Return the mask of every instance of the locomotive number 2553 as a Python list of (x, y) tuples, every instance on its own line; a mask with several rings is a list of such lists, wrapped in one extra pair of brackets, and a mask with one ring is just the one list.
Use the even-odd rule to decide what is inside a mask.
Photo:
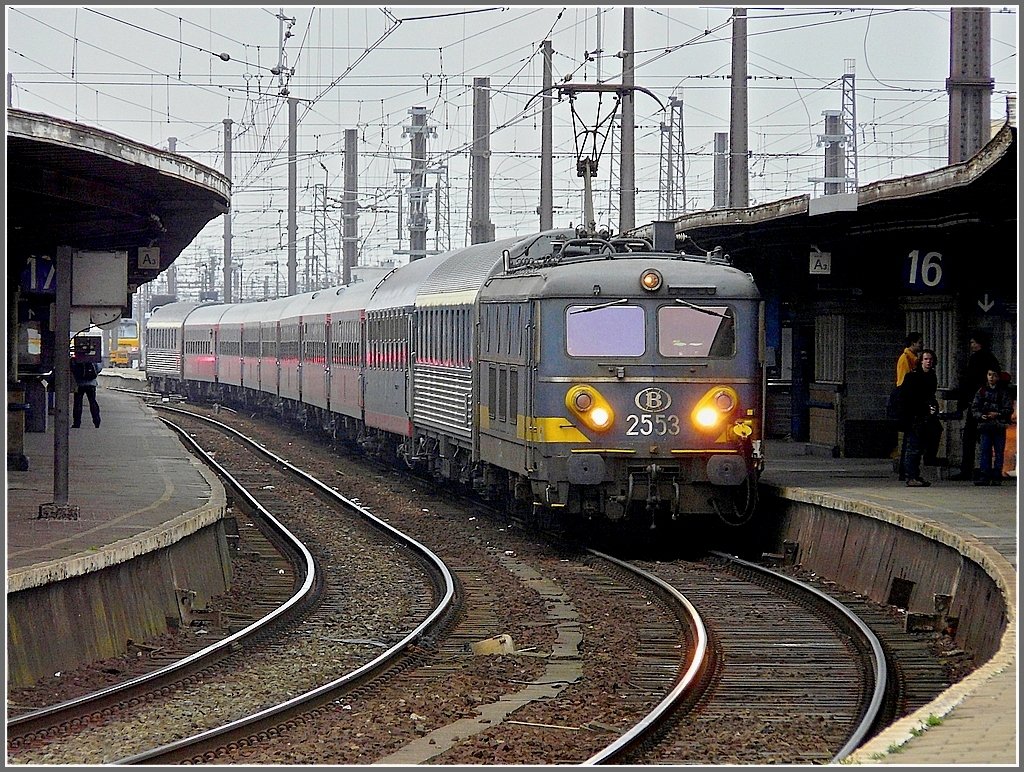
[(678, 416), (661, 414), (630, 414), (626, 417), (627, 425), (626, 436), (655, 436), (676, 435), (680, 432)]

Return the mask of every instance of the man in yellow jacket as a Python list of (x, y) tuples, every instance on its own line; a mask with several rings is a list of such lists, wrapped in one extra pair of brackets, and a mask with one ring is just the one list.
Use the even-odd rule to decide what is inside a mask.
[(896, 379), (895, 384), (897, 387), (901, 385), (907, 373), (915, 369), (918, 362), (920, 353), (923, 347), (923, 335), (919, 332), (912, 332), (907, 335), (904, 350), (898, 359), (896, 367)]
[[(919, 332), (911, 332), (906, 337), (904, 350), (898, 359), (896, 366), (896, 373), (895, 384), (897, 388), (901, 386), (907, 374), (916, 369), (923, 346), (923, 335)], [(899, 452), (898, 471), (900, 480), (905, 480), (904, 464), (906, 449), (906, 438), (904, 432), (900, 430), (897, 437), (897, 448)], [(896, 450), (893, 451), (895, 457)]]

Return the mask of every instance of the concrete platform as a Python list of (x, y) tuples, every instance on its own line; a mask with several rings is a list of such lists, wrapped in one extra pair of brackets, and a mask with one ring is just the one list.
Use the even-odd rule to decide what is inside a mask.
[[(53, 501), (53, 422), (49, 420), (46, 432), (25, 433), (25, 453), (29, 460), (28, 472), (7, 472), (7, 566), (8, 592), (97, 569), (122, 558), (128, 541), (135, 545), (127, 550), (139, 554), (166, 546), (168, 536), (157, 536), (187, 512), (200, 517), (190, 525), (199, 529), (220, 515), (215, 510), (224, 504), (224, 489), (215, 476), (185, 450), (176, 434), (156, 418), (156, 413), (138, 398), (103, 387), (116, 382), (116, 378), (102, 376), (97, 395), (102, 417), (101, 427), (92, 427), (86, 406), (82, 427), (70, 430), (68, 504), (80, 507), (79, 520), (38, 519), (40, 505)], [(59, 569), (55, 566), (68, 566), (74, 559), (77, 569)], [(122, 549), (110, 550), (117, 543)]]
[(27, 686), (44, 675), (124, 653), (130, 640), (143, 641), (191, 621), (191, 612), (230, 586), (231, 560), (225, 522), (226, 495), (218, 479), (186, 451), (178, 437), (138, 398), (103, 387), (118, 379), (102, 376), (97, 395), (103, 420), (97, 429), (86, 419), (81, 428), (70, 430), (68, 505), (78, 508), (78, 519), (40, 518), (40, 506), (53, 502), (53, 421), (49, 421), (45, 432), (26, 432), (24, 446), (28, 470), (7, 472), (7, 566), (6, 621), (8, 685)]

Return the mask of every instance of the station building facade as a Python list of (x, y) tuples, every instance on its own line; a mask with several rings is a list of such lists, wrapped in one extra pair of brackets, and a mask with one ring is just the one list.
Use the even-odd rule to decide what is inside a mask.
[[(1017, 346), (1018, 228), (1018, 171), (1015, 127), (1008, 123), (969, 161), (922, 174), (865, 185), (853, 193), (813, 199), (805, 195), (745, 209), (715, 210), (684, 215), (673, 221), (678, 245), (693, 250), (723, 249), (737, 266), (753, 275), (765, 298), (768, 381), (767, 436), (821, 445), (837, 456), (886, 457), (896, 444), (897, 426), (884, 415), (887, 398), (894, 384), (895, 364), (908, 331), (921, 331), (926, 347), (936, 350), (940, 396), (955, 410), (952, 394), (967, 359), (970, 330), (979, 328), (990, 332), (993, 350), (1015, 386), (1019, 378)], [(960, 424), (955, 420), (947, 422), (940, 454), (950, 465), (960, 462)]]

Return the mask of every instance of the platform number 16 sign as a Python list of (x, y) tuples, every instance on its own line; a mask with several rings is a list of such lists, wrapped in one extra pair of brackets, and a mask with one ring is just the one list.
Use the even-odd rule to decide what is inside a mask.
[(906, 258), (904, 277), (906, 286), (912, 289), (927, 291), (929, 290), (942, 289), (944, 285), (943, 255), (939, 252), (931, 251), (922, 254), (920, 250), (912, 250)]

